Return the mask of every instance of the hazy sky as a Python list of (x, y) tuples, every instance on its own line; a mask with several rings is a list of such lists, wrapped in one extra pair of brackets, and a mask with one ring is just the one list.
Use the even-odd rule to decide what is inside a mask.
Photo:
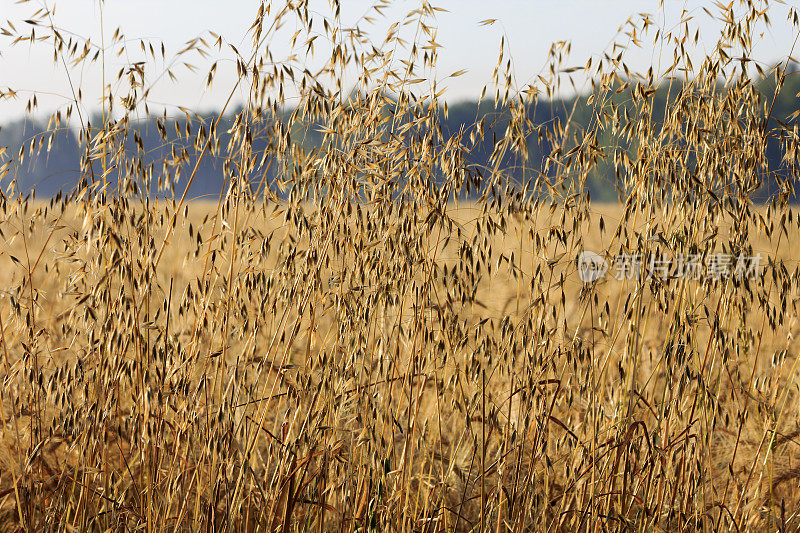
[[(501, 36), (505, 34), (515, 65), (518, 84), (533, 82), (546, 64), (547, 51), (553, 41), (568, 40), (572, 43), (571, 64), (582, 66), (590, 55), (599, 58), (615, 38), (621, 25), (632, 15), (643, 12), (651, 13), (657, 26), (673, 30), (685, 8), (696, 20), (708, 18), (701, 10), (704, 5), (716, 13), (712, 2), (665, 0), (663, 11), (658, 11), (658, 1), (635, 0), (498, 0), (440, 0), (433, 3), (450, 11), (438, 15), (438, 42), (442, 44), (439, 61), (439, 78), (462, 68), (469, 69), (467, 74), (448, 82), (447, 99), (454, 101), (477, 97), (495, 65)], [(104, 27), (107, 40), (118, 26), (128, 39), (146, 38), (164, 42), (168, 57), (181, 49), (186, 41), (210, 30), (222, 35), (243, 50), (248, 49), (249, 39), (246, 34), (259, 6), (256, 0), (107, 0), (104, 5)], [(32, 90), (39, 92), (40, 107), (48, 111), (65, 104), (71, 93), (64, 66), (52, 64), (52, 48), (42, 42), (33, 47), (25, 43), (9, 49), (10, 38), (0, 37), (0, 88), (13, 87), (21, 96), (15, 101), (0, 101), (0, 122), (20, 116)], [(0, 0), (0, 22), (10, 18), (21, 32), (30, 32), (30, 27), (20, 22), (42, 6), (55, 7), (55, 25), (100, 43), (100, 13), (97, 0), (39, 0), (20, 5), (14, 0)], [(195, 77), (179, 70), (180, 83), (174, 83), (164, 76), (152, 93), (151, 101), (172, 108), (179, 104), (195, 110), (218, 108), (232, 87), (234, 75), (231, 62), (221, 63), (213, 91), (204, 91), (202, 82), (210, 62), (196, 62), (200, 69)], [(788, 6), (776, 5), (772, 16), (773, 24), (757, 41), (756, 56), (767, 64), (786, 58), (796, 37), (786, 19)], [(73, 82), (84, 87), (84, 104), (91, 108), (100, 99), (100, 68), (96, 67), (70, 70)], [(376, 38), (382, 39), (385, 26), (419, 5), (418, 0), (400, 0), (377, 25)], [(374, 3), (370, 0), (342, 0), (342, 17), (345, 25), (357, 19)], [(642, 70), (659, 58), (649, 41), (645, 43), (645, 49), (630, 54), (629, 64)], [(276, 58), (283, 57), (288, 50), (285, 35), (269, 43)], [(716, 25), (706, 22), (701, 30), (706, 46), (716, 42)], [(131, 57), (108, 58), (109, 71), (117, 72)], [(312, 0), (312, 8), (329, 14), (328, 0)], [(493, 26), (481, 26), (478, 22), (488, 18), (498, 19)], [(154, 77), (164, 69), (155, 64), (150, 75)]]

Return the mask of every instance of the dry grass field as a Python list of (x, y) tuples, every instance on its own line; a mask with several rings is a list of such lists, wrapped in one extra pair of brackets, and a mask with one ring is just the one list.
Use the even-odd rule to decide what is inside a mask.
[[(483, 228), (501, 218), (470, 203), (447, 207), (455, 229), (448, 234), (426, 225), (427, 213), (413, 214), (415, 244), (403, 250), (389, 239), (401, 238), (402, 206), (358, 208), (344, 217), (338, 230), (352, 235), (323, 263), (308, 252), (331, 247), (319, 231), (319, 211), (306, 205), (307, 234), (294, 233), (281, 204), (191, 203), (180, 217), (157, 267), (147, 235), (159, 243), (175, 212), (167, 202), (130, 208), (130, 217), (115, 221), (116, 202), (64, 207), (56, 203), (10, 203), (4, 216), (2, 340), (4, 370), (2, 461), (3, 511), (6, 525), (57, 518), (79, 529), (140, 521), (168, 529), (214, 525), (224, 528), (386, 528), (405, 523), (414, 529), (505, 528), (516, 524), (588, 528), (588, 520), (658, 525), (669, 529), (735, 512), (748, 526), (797, 525), (800, 431), (797, 414), (797, 288), (749, 291), (730, 280), (616, 280), (612, 274), (591, 285), (579, 280), (576, 243), (588, 250), (610, 250), (618, 227), (635, 235), (655, 226), (668, 243), (688, 222), (658, 214), (627, 223), (621, 206), (593, 206), (582, 222), (545, 203), (535, 218), (504, 221), (496, 230)], [(800, 251), (753, 229), (752, 248), (795, 272)], [(354, 231), (374, 219), (388, 238), (382, 242), (362, 242)], [(784, 322), (772, 326), (758, 301), (764, 295)], [(574, 225), (574, 241), (565, 246), (551, 235)], [(731, 227), (720, 219), (716, 239), (728, 239)], [(789, 243), (800, 234), (796, 221), (783, 237)], [(420, 264), (415, 275), (388, 275)], [(473, 249), (486, 252), (486, 258), (465, 256)], [(776, 287), (768, 274), (756, 281)], [(485, 247), (471, 245), (487, 233)], [(382, 267), (387, 274), (366, 277)]]
[[(237, 53), (237, 90), (249, 96), (221, 143), (218, 117), (177, 132), (194, 151), (175, 149), (159, 168), (145, 165), (135, 119), (147, 110), (146, 62), (133, 64), (103, 96), (103, 124), (88, 124), (79, 98), (50, 122), (53, 133), (72, 115), (81, 132), (81, 181), (75, 190), (46, 200), (14, 193), (25, 158), (49, 149), (46, 135), (1, 158), (0, 173), (12, 182), (0, 199), (0, 529), (11, 531), (727, 531), (800, 529), (800, 467), (798, 275), (800, 218), (791, 203), (798, 174), (798, 126), (770, 126), (772, 107), (788, 74), (790, 59), (771, 70), (776, 92), (764, 95), (752, 83), (757, 70), (748, 57), (755, 31), (770, 22), (764, 1), (717, 6), (722, 27), (718, 43), (698, 65), (685, 50), (693, 35), (688, 22), (656, 36), (648, 16), (629, 23), (623, 38), (658, 43), (665, 65), (641, 74), (629, 71), (622, 52), (581, 68), (592, 82), (588, 122), (536, 123), (532, 104), (552, 101), (568, 68), (566, 43), (555, 44), (537, 86), (516, 87), (512, 63), (502, 51), (487, 99), (508, 124), (484, 165), (469, 160), (487, 128), (483, 118), (458, 133), (441, 130), (447, 108), (433, 79), (437, 55), (435, 8), (425, 1), (383, 39), (341, 29), (337, 1), (329, 18), (309, 10), (307, 2), (263, 3), (251, 28), (252, 50)], [(103, 63), (105, 53), (55, 27), (46, 8), (25, 22), (40, 34), (14, 43), (48, 42), (59, 65)], [(208, 153), (223, 159), (220, 200), (197, 202), (168, 185), (190, 186)], [(297, 57), (278, 64), (269, 52), (269, 39), (286, 22), (298, 25)], [(328, 65), (312, 74), (301, 59), (321, 31), (331, 46)], [(614, 206), (591, 202), (585, 181), (600, 172), (620, 198)], [(549, 149), (540, 169), (527, 167), (527, 144), (538, 137)], [(609, 268), (603, 277), (587, 279), (586, 252)], [(770, 169), (765, 156), (769, 140), (777, 142), (784, 166)], [(667, 109), (653, 110), (656, 87), (670, 90)], [(290, 84), (300, 95), (291, 107), (283, 97)], [(134, 45), (115, 34), (110, 50)], [(316, 144), (301, 142), (310, 129), (320, 136)], [(190, 48), (213, 52), (211, 43), (197, 41)], [(267, 149), (254, 150), (254, 138), (267, 138)], [(641, 255), (639, 269), (620, 268)]]

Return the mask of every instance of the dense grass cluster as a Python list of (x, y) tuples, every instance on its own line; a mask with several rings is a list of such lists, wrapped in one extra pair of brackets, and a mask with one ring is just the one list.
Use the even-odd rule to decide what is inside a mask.
[[(621, 43), (579, 69), (567, 65), (568, 44), (554, 44), (546, 70), (533, 86), (517, 87), (505, 43), (487, 93), (508, 127), (484, 166), (469, 159), (488, 127), (484, 118), (458, 132), (439, 127), (448, 110), (436, 78), (435, 8), (426, 2), (377, 38), (367, 30), (386, 4), (379, 1), (355, 28), (342, 27), (337, 0), (327, 13), (311, 12), (303, 0), (280, 5), (263, 1), (251, 29), (251, 50), (235, 50), (238, 79), (231, 96), (245, 88), (247, 103), (229, 122), (228, 144), (219, 143), (220, 123), (186, 119), (182, 147), (157, 166), (146, 165), (133, 124), (147, 109), (151, 63), (136, 60), (104, 92), (102, 124), (91, 124), (76, 85), (73, 101), (51, 117), (51, 133), (68, 124), (81, 130), (81, 186), (49, 200), (15, 195), (13, 180), (32, 153), (48, 150), (48, 136), (34, 138), (17, 154), (1, 153), (6, 192), (0, 200), (2, 294), (0, 298), (0, 521), (7, 530), (503, 531), (796, 529), (800, 527), (797, 306), (800, 217), (791, 209), (798, 158), (798, 128), (785, 117), (771, 117), (771, 105), (793, 68), (791, 58), (768, 73), (749, 59), (754, 37), (777, 16), (797, 30), (797, 13), (786, 6), (747, 0), (706, 12), (722, 21), (718, 43), (698, 65), (689, 58), (696, 29), (688, 19), (676, 28), (657, 28), (650, 16), (630, 21), (621, 34), (625, 44), (658, 47), (661, 66), (640, 74), (628, 69)], [(763, 267), (753, 276), (646, 276), (581, 282), (576, 258), (587, 249), (611, 260), (626, 253), (670, 258), (763, 255)], [(164, 48), (116, 34), (100, 48), (56, 27), (48, 9), (2, 28), (10, 43), (52, 47), (56, 63), (78, 68), (132, 47), (156, 59)], [(556, 95), (578, 70), (590, 81), (590, 124), (540, 123), (528, 111)], [(205, 157), (221, 158), (219, 200), (193, 203), (185, 191)], [(583, 185), (600, 168), (619, 193), (619, 206), (593, 205)], [(295, 26), (296, 56), (273, 59), (268, 44), (284, 25)], [(176, 57), (222, 50), (225, 39), (205, 36)], [(529, 142), (543, 142), (551, 153), (539, 169), (525, 164)], [(317, 36), (331, 56), (315, 71), (308, 67)], [(781, 186), (765, 205), (751, 201), (767, 178)], [(779, 139), (783, 167), (768, 168), (765, 145)], [(757, 76), (774, 76), (775, 94), (762, 94), (753, 83)], [(654, 92), (668, 87), (667, 108), (653, 110)], [(310, 130), (322, 140), (310, 147), (301, 141)], [(253, 150), (255, 138), (269, 140), (264, 150)]]

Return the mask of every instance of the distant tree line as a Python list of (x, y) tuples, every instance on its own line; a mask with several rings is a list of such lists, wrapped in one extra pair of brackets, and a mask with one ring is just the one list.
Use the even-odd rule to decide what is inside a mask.
[[(81, 156), (85, 155), (75, 131), (65, 128), (54, 131), (43, 124), (28, 119), (0, 124), (0, 146), (7, 149), (0, 157), (0, 164), (11, 160), (8, 173), (0, 184), (6, 190), (14, 179), (16, 192), (27, 194), (35, 190), (36, 197), (48, 197), (73, 190), (79, 185), (103, 175), (99, 160), (95, 158), (89, 173), (81, 171)], [(159, 196), (182, 194), (202, 148), (202, 143), (194, 142), (200, 133), (201, 140), (218, 115), (207, 113), (189, 119), (179, 118), (148, 117), (126, 127), (123, 145), (133, 161), (151, 177), (148, 184), (140, 184), (139, 193)], [(444, 138), (459, 132), (478, 140), (469, 144), (468, 162), (477, 174), (490, 173), (489, 162), (496, 140), (503, 136), (509, 121), (504, 112), (496, 109), (492, 100), (468, 101), (449, 105), (447, 113), (441, 113), (441, 133)], [(759, 197), (766, 198), (777, 190), (780, 175), (786, 164), (782, 157), (778, 131), (792, 128), (797, 124), (798, 98), (800, 91), (800, 72), (788, 73), (784, 86), (772, 105), (776, 81), (773, 76), (761, 78), (756, 84), (764, 99), (765, 110), (772, 109), (766, 130), (772, 132), (767, 143), (766, 157), (772, 178), (763, 184)], [(207, 153), (198, 168), (188, 193), (188, 198), (215, 197), (225, 190), (225, 148), (231, 140), (228, 131), (237, 112), (221, 118), (217, 133), (220, 150)], [(542, 100), (528, 110), (532, 123), (554, 128), (569, 122), (576, 131), (591, 126), (593, 110), (590, 94), (556, 100)], [(526, 161), (517, 154), (507, 154), (501, 162), (506, 176), (520, 183), (540, 175), (552, 148), (546, 137), (532, 134), (529, 138)], [(607, 159), (598, 164), (585, 182), (593, 200), (612, 201), (618, 197), (619, 191), (611, 162)], [(662, 84), (655, 91), (652, 120), (655, 125), (662, 121), (664, 112), (683, 84), (677, 80), (668, 85)], [(289, 132), (292, 141), (312, 150), (319, 145), (321, 137), (314, 123)], [(279, 166), (275, 165), (266, 172), (248, 178), (252, 181), (264, 181), (278, 195), (282, 194)], [(253, 154), (268, 153), (271, 136), (267, 126), (261, 126), (263, 130), (254, 132)], [(630, 97), (630, 90), (622, 90), (614, 97), (623, 110)], [(126, 169), (111, 169), (105, 177), (114, 185)], [(601, 145), (611, 142), (610, 132), (601, 134)], [(287, 110), (275, 121), (286, 121), (292, 110)], [(98, 125), (103, 119), (94, 116), (93, 123)]]

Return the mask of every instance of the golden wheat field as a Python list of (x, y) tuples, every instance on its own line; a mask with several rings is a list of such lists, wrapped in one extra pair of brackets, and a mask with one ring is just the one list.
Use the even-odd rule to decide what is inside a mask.
[[(753, 289), (753, 303), (732, 283), (673, 279), (666, 282), (606, 279), (587, 285), (577, 275), (575, 246), (601, 251), (612, 247), (617, 227), (632, 234), (653, 228), (669, 242), (694, 224), (657, 213), (626, 222), (622, 206), (594, 206), (583, 219), (569, 218), (556, 204), (543, 204), (535, 217), (506, 220), (471, 203), (446, 207), (454, 229), (448, 233), (428, 227), (425, 211), (403, 219), (402, 208), (356, 207), (336, 224), (347, 240), (310, 239), (318, 233), (321, 213), (308, 204), (296, 215), (277, 204), (254, 205), (193, 203), (181, 214), (161, 258), (145, 239), (163, 240), (175, 211), (167, 202), (130, 207), (127, 218), (115, 219), (115, 202), (69, 207), (39, 202), (8, 205), (0, 225), (4, 238), (2, 332), (4, 370), (2, 472), (4, 522), (11, 525), (58, 515), (61, 526), (85, 527), (148, 520), (162, 529), (206, 526), (253, 529), (277, 527), (379, 529), (406, 522), (414, 529), (472, 529), (484, 521), (493, 529), (514, 523), (577, 525), (592, 518), (679, 528), (690, 520), (712, 520), (723, 505), (754, 526), (793, 521), (798, 504), (797, 331), (797, 289), (764, 291), (784, 323), (772, 327)], [(752, 247), (794, 272), (800, 252), (754, 230)], [(360, 239), (355, 230), (374, 219), (388, 238), (383, 243)], [(308, 220), (307, 234), (295, 233), (285, 219), (295, 215)], [(411, 229), (419, 232), (412, 245), (390, 242)], [(726, 239), (731, 228), (721, 217), (712, 234)], [(574, 242), (562, 243), (552, 235), (574, 227)], [(415, 261), (422, 265), (415, 278), (401, 273)], [(309, 252), (333, 249), (324, 264)], [(799, 234), (796, 221), (783, 237), (789, 242)], [(467, 257), (472, 249), (485, 250), (486, 257)], [(369, 278), (380, 267), (388, 273)]]
[[(666, 28), (647, 13), (629, 18), (610, 47), (575, 67), (567, 41), (554, 42), (539, 76), (522, 85), (503, 34), (495, 69), (474, 108), (451, 109), (441, 84), (464, 74), (439, 75), (436, 21), (442, 9), (424, 0), (377, 36), (369, 30), (394, 2), (377, 0), (352, 27), (342, 23), (338, 0), (325, 12), (302, 1), (260, 2), (244, 42), (207, 32), (168, 59), (165, 45), (102, 27), (104, 3), (99, 1), (101, 44), (58, 26), (54, 7), (31, 2), (31, 17), (0, 25), (1, 49), (45, 47), (71, 89), (36, 133), (0, 150), (0, 531), (548, 531), (800, 531), (800, 325), (800, 217), (796, 208), (800, 149), (796, 106), (794, 48), (772, 67), (753, 58), (754, 42), (779, 25), (800, 36), (800, 14), (788, 3), (742, 0), (681, 13), (680, 23)], [(152, 87), (225, 50), (231, 76), (224, 107), (206, 115), (181, 106), (174, 116), (151, 113)], [(46, 167), (41, 182), (68, 173), (71, 186), (47, 196), (29, 186), (35, 162)], [(99, 102), (87, 103), (80, 80), (93, 68), (103, 72)], [(628, 67), (627, 53), (638, 48), (652, 55), (652, 65), (639, 72)], [(275, 58), (271, 44), (281, 37), (292, 45), (288, 58)], [(19, 99), (26, 92), (2, 86), (0, 99)], [(475, 110), (474, 121), (449, 120), (464, 109)], [(209, 91), (218, 72), (215, 60), (204, 79)], [(37, 115), (38, 99), (32, 92), (25, 113)], [(73, 166), (50, 173), (51, 158)], [(111, 73), (111, 57), (128, 63)], [(701, 27), (714, 34), (698, 46)]]

